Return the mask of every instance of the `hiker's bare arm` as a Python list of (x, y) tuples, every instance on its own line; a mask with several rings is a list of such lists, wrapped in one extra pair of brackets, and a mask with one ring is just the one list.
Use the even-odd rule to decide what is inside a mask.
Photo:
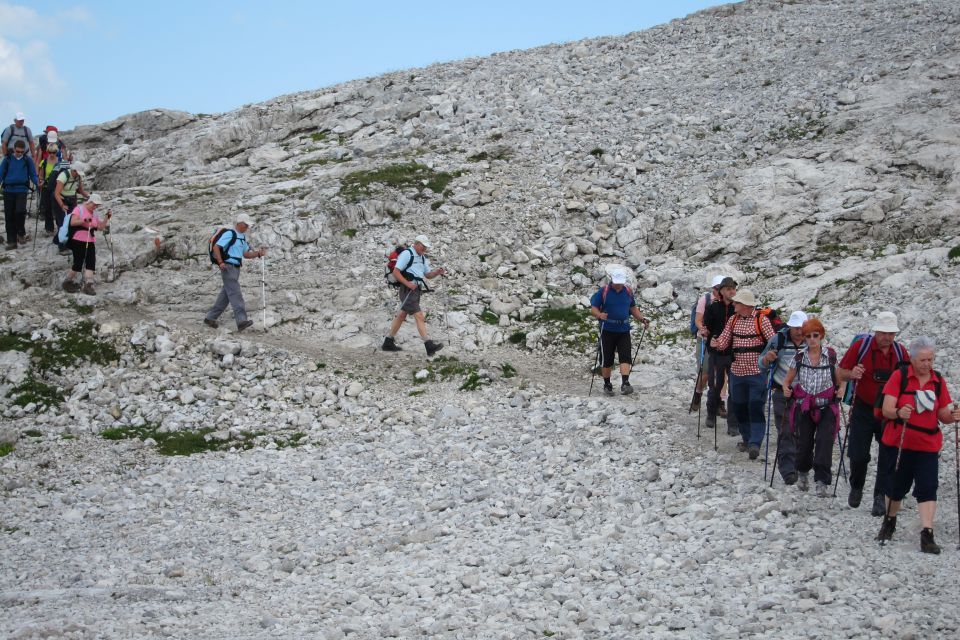
[(841, 367), (837, 367), (836, 372), (839, 381), (843, 382), (851, 380), (859, 380), (862, 378), (864, 371), (864, 367), (859, 364), (852, 369), (845, 369)]
[(644, 316), (637, 306), (634, 306), (630, 308), (631, 315), (640, 322), (644, 324), (645, 328), (649, 326), (649, 320), (646, 318)]
[(792, 394), (792, 383), (796, 375), (796, 369), (790, 369), (787, 374), (783, 382), (782, 387), (783, 392), (785, 397), (789, 398)]
[(395, 268), (392, 273), (395, 279), (407, 288), (412, 290), (417, 288), (417, 285), (407, 280), (402, 274), (399, 269)]
[(57, 181), (54, 196), (56, 201), (58, 205), (61, 210), (65, 208), (62, 198), (62, 193), (63, 183)]
[(244, 258), (251, 259), (259, 257), (266, 255), (266, 248), (261, 248), (256, 251), (249, 250), (243, 253)]
[(591, 309), (591, 315), (599, 320), (607, 320), (608, 314), (601, 311), (598, 307), (592, 306)]
[(438, 276), (445, 274), (445, 269), (441, 268), (437, 268), (425, 274), (425, 278), (432, 279)]

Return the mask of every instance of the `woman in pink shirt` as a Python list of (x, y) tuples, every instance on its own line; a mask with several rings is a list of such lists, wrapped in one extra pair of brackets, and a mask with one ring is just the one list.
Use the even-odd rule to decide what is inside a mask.
[(107, 227), (112, 216), (112, 210), (108, 210), (104, 218), (99, 217), (96, 212), (97, 208), (102, 205), (102, 199), (98, 194), (94, 193), (82, 204), (76, 207), (65, 222), (69, 226), (68, 235), (68, 245), (72, 252), (73, 257), (72, 266), (62, 286), (65, 291), (72, 293), (82, 290), (80, 284), (75, 281), (81, 270), (84, 271), (82, 292), (87, 295), (96, 295), (92, 282), (96, 270), (95, 231)]

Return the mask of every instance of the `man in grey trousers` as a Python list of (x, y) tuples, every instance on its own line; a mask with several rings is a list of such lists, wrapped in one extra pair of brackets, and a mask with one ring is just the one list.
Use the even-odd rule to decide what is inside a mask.
[(250, 259), (264, 256), (266, 252), (265, 248), (261, 248), (256, 251), (252, 251), (244, 235), (254, 223), (246, 214), (240, 214), (236, 219), (234, 228), (223, 231), (212, 247), (213, 257), (220, 270), (223, 284), (216, 301), (206, 315), (203, 323), (215, 329), (219, 326), (218, 319), (229, 304), (233, 310), (238, 332), (242, 331), (253, 325), (253, 321), (247, 318), (244, 301), (239, 283), (239, 277), (243, 259)]

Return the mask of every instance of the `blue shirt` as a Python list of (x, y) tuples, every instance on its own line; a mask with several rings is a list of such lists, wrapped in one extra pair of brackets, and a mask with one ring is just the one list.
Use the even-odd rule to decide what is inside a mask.
[(591, 305), (608, 314), (608, 319), (601, 321), (601, 328), (602, 332), (618, 333), (629, 332), (631, 328), (630, 323), (630, 309), (636, 306), (635, 299), (631, 291), (624, 285), (618, 293), (611, 284), (607, 289), (605, 300), (603, 296), (604, 288), (599, 289), (591, 298)]
[[(243, 254), (250, 249), (244, 234), (234, 229), (227, 229), (220, 237), (216, 244), (221, 247), (221, 254), (225, 262), (238, 266), (242, 265)], [(234, 238), (235, 233), (236, 240), (227, 251), (227, 246)]]
[(402, 272), (406, 271), (410, 273), (415, 280), (423, 280), (430, 269), (429, 262), (426, 256), (418, 254), (414, 248), (410, 247), (402, 252), (398, 257), (395, 266), (396, 269)]
[(5, 193), (27, 193), (29, 181), (38, 186), (38, 176), (33, 159), (26, 152), (18, 159), (12, 152), (0, 162), (0, 182)]

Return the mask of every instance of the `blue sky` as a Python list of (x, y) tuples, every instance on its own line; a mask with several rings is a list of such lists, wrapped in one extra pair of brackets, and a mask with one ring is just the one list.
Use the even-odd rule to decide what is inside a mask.
[(23, 111), (35, 133), (52, 123), (63, 129), (103, 122), (128, 113), (159, 107), (199, 113), (219, 113), (284, 94), (325, 87), (356, 78), (498, 52), (641, 30), (722, 2), (698, 0), (655, 1), (584, 0), (459, 2), (455, 0), (392, 2), (274, 0), (270, 2), (219, 2), (172, 0), (157, 2), (115, 1), (19, 3), (0, 0), (0, 126), (11, 122), (15, 111)]

